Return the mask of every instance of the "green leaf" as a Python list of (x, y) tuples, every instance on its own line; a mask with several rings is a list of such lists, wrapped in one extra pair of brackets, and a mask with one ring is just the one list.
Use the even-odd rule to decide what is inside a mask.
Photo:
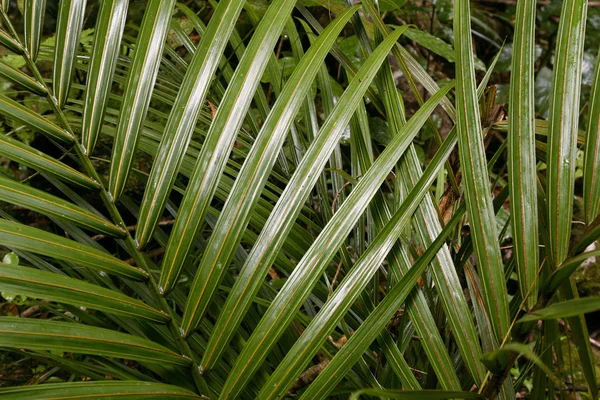
[(121, 40), (125, 22), (129, 0), (103, 0), (101, 4), (96, 23), (95, 36), (90, 64), (87, 76), (82, 127), (82, 142), (87, 154), (91, 154), (95, 146), (99, 134), (102, 128), (104, 115), (109, 93), (112, 86), (113, 76), (117, 62)]
[(561, 318), (567, 318), (594, 312), (600, 310), (600, 296), (591, 296), (593, 297), (580, 298), (554, 303), (547, 307), (530, 312), (525, 316), (518, 321), (520, 322), (534, 321), (541, 320), (549, 320)]
[(568, 281), (570, 277), (584, 261), (591, 257), (600, 257), (600, 250), (588, 252), (569, 258), (562, 263), (560, 267), (556, 269), (546, 281), (543, 287), (543, 294), (547, 296), (552, 296), (560, 286)]
[(529, 308), (533, 307), (537, 300), (538, 252), (537, 181), (536, 174), (535, 133), (534, 70), (535, 58), (535, 22), (536, 4), (535, 0), (525, 0), (518, 3), (511, 71), (508, 137), (509, 155), (508, 162), (511, 218), (516, 267), (521, 295), (526, 300)]
[(139, 268), (133, 267), (103, 251), (79, 243), (41, 230), (21, 224), (0, 219), (0, 243), (7, 247), (30, 252), (74, 263), (74, 264), (88, 267), (120, 275), (137, 280), (143, 280), (147, 279), (147, 274)]
[(244, 0), (236, 0), (232, 2), (220, 2), (214, 13), (189, 66), (167, 122), (151, 172), (141, 205), (135, 239), (139, 248), (144, 247), (150, 238), (162, 213), (187, 149), (202, 105), (211, 83), (215, 71), (220, 62), (223, 51), (235, 26), (236, 19), (244, 4)]
[[(416, 209), (419, 205), (456, 144), (456, 140), (449, 139), (438, 152), (423, 176), (399, 208), (396, 214), (384, 227), (348, 273), (335, 292), (322, 307), (273, 373), (259, 395), (261, 399), (281, 397), (289, 388), (295, 378), (300, 375), (304, 367), (316, 353), (323, 340), (343, 317), (369, 282), (400, 235), (406, 229)], [(380, 156), (371, 169), (367, 171), (363, 179), (368, 182), (373, 174), (372, 170), (382, 168), (377, 164), (391, 152), (395, 145), (407, 137), (414, 137), (434, 109), (451, 88), (447, 86), (434, 95), (397, 134), (388, 147)], [(351, 201), (356, 191), (360, 190), (360, 182), (348, 199), (335, 215), (328, 226), (335, 223), (336, 216), (343, 212), (344, 205)], [(279, 319), (278, 323), (283, 325), (286, 319)], [(304, 266), (301, 261), (295, 271)]]
[[(327, 54), (333, 42), (356, 8), (349, 15), (345, 14), (335, 22), (319, 42), (300, 63), (290, 78), (259, 133), (250, 152), (238, 174), (237, 179), (223, 208), (222, 215), (227, 217), (220, 218), (215, 227), (206, 251), (198, 269), (189, 297), (199, 301), (193, 309), (195, 313), (189, 316), (184, 313), (184, 320), (182, 324), (187, 333), (186, 325), (190, 320), (194, 326), (204, 312), (222, 278), (230, 259), (244, 232), (251, 211), (261, 193), (288, 131), (298, 110), (310, 88), (319, 65)], [(239, 129), (240, 119), (228, 122), (239, 126), (226, 129), (215, 124), (221, 120), (218, 112), (215, 121), (207, 136), (207, 140), (200, 154), (196, 169), (188, 185), (188, 195), (185, 196), (165, 254), (160, 281), (161, 288), (165, 293), (171, 290), (177, 278), (195, 239), (195, 235), (204, 219), (205, 213), (216, 187), (218, 176), (222, 171), (211, 171), (208, 167), (225, 161), (222, 155), (215, 161), (216, 152), (207, 147), (208, 138), (212, 135), (220, 135), (220, 139), (230, 141), (225, 144), (218, 143), (213, 147), (227, 150), (231, 145), (230, 140), (219, 132)], [(214, 175), (208, 176), (209, 171)]]
[(576, 149), (579, 113), (582, 59), (584, 45), (587, 4), (587, 0), (567, 0), (562, 3), (562, 10), (559, 25), (553, 75), (553, 81), (548, 132), (547, 182), (547, 189), (550, 247), (549, 256), (555, 266), (567, 259), (571, 229), (575, 176)]
[[(192, 315), (187, 316), (187, 304), (182, 325), (187, 332), (187, 321), (194, 327), (203, 315), (215, 291), (222, 280), (236, 248), (242, 238), (252, 210), (263, 189), (294, 118), (310, 89), (312, 82), (332, 44), (358, 7), (354, 7), (337, 18), (310, 49), (301, 61), (282, 92), (254, 142), (253, 146), (238, 174), (236, 181), (222, 210), (221, 217), (214, 228), (191, 289), (188, 303), (194, 306)], [(190, 211), (184, 210), (185, 200), (179, 211), (180, 218), (185, 215), (194, 220), (187, 223), (189, 231), (177, 231), (179, 220), (173, 230), (172, 238), (182, 237), (194, 239), (194, 235), (204, 217), (200, 212), (207, 208), (210, 197), (201, 198), (200, 193), (205, 193), (208, 189), (193, 190), (201, 202), (193, 202)], [(176, 272), (181, 268), (192, 242), (182, 249), (186, 252), (180, 255), (175, 264)], [(163, 275), (173, 263), (167, 256), (168, 249), (163, 266)], [(178, 249), (182, 246), (183, 240), (174, 241)], [(168, 283), (172, 286), (175, 276)]]
[[(218, 322), (224, 330), (218, 332), (225, 340), (218, 341), (216, 337), (211, 339), (211, 349), (215, 348), (218, 354), (206, 353), (201, 366), (207, 370), (216, 362), (217, 358), (246, 313), (264, 278), (290, 231), (298, 214), (304, 205), (307, 196), (318, 178), (319, 172), (324, 166), (343, 132), (346, 124), (368, 86), (385, 54), (382, 47), (377, 57), (372, 57), (364, 64), (360, 74), (354, 80), (336, 106), (336, 111), (332, 114), (307, 152), (270, 215), (260, 235), (251, 251), (226, 303), (227, 313), (220, 314), (228, 320)], [(390, 40), (397, 40), (403, 30), (398, 30)], [(393, 42), (388, 41), (390, 47)]]
[(595, 76), (591, 90), (589, 119), (587, 133), (585, 143), (585, 150), (583, 174), (583, 183), (584, 213), (588, 224), (592, 222), (600, 213), (600, 114), (600, 49), (596, 63)]
[(0, 30), (0, 44), (1, 44), (8, 49), (15, 53), (20, 55), (24, 53), (24, 51), (21, 45), (16, 41), (8, 34), (2, 30)]
[[(379, 332), (381, 332), (412, 291), (419, 278), (452, 231), (460, 220), (461, 215), (453, 217), (442, 231), (413, 266), (397, 283), (373, 311), (368, 316), (329, 363), (303, 394), (300, 399), (308, 400), (326, 398), (328, 394), (363, 354), (367, 349)], [(403, 210), (399, 210), (391, 220), (401, 217)]]
[[(306, 299), (314, 286), (346, 236), (356, 223), (359, 216), (363, 213), (371, 199), (391, 169), (410, 144), (412, 140), (429, 115), (448, 91), (449, 87), (439, 91), (419, 112), (418, 116), (404, 127), (406, 134), (398, 134), (356, 186), (350, 195), (335, 214), (296, 267), (252, 334), (233, 368), (223, 389), (223, 395), (228, 398), (237, 396), (242, 387), (250, 378), (270, 348), (274, 345), (293, 318), (295, 312)], [(365, 86), (372, 80), (379, 66), (406, 26), (398, 29), (384, 40), (365, 62), (346, 90), (308, 151), (279, 201), (289, 209), (293, 201), (286, 200), (286, 193), (300, 192), (312, 188), (318, 175), (307, 179), (303, 176), (305, 168), (310, 172), (313, 163), (321, 169), (325, 160), (318, 164), (319, 158), (330, 155), (336, 143), (324, 145), (321, 138), (329, 136), (329, 131), (343, 130), (363, 95)], [(284, 219), (288, 218), (274, 210), (272, 216)]]
[(150, 364), (164, 364), (186, 366), (191, 365), (191, 360), (149, 340), (120, 332), (81, 324), (43, 320), (6, 317), (0, 317), (0, 346), (19, 349), (70, 352), (128, 359)]
[(169, 316), (163, 312), (150, 307), (142, 302), (112, 290), (88, 283), (84, 281), (36, 269), (0, 263), (0, 290), (12, 291), (31, 298), (48, 300), (97, 310), (160, 323), (165, 323), (169, 321)]
[[(478, 336), (467, 301), (463, 294), (454, 289), (461, 285), (448, 246), (443, 246), (434, 259), (432, 271), (433, 279), (443, 307), (448, 319), (448, 325), (453, 332), (461, 332), (454, 336), (464, 361), (475, 381), (483, 380), (484, 371), (479, 359), (481, 354)], [(439, 330), (434, 326), (426, 328), (427, 324), (425, 312), (429, 309), (423, 297), (416, 295), (409, 300), (408, 312), (420, 336), (432, 338), (423, 344), (442, 387), (446, 389), (453, 389), (461, 386), (449, 386), (450, 380), (443, 377), (455, 369), (443, 363), (444, 358), (451, 358), (440, 355), (441, 351), (435, 345), (436, 341), (432, 336)], [(413, 224), (416, 235), (415, 239), (420, 241), (422, 247), (427, 248), (442, 230), (438, 214), (438, 210), (431, 195), (427, 194), (415, 214)], [(383, 101), (390, 124), (395, 131), (399, 130), (405, 118), (402, 112), (402, 106), (391, 71), (388, 71), (383, 88), (379, 91), (384, 94)], [(403, 193), (408, 193), (417, 182), (422, 174), (421, 163), (413, 144), (400, 162), (400, 182)], [(478, 87), (478, 97), (482, 96), (496, 61), (495, 59)], [(373, 216), (381, 213), (383, 207), (373, 207), (371, 211)], [(456, 137), (456, 133), (453, 129), (447, 138)], [(371, 15), (375, 21), (381, 21), (378, 15)], [(398, 264), (403, 271), (409, 267)], [(392, 267), (393, 273), (397, 269)], [(418, 319), (419, 323), (414, 322)]]
[(38, 114), (9, 98), (4, 95), (0, 94), (0, 114), (4, 115), (5, 117), (14, 119), (24, 124), (32, 129), (45, 135), (52, 139), (67, 143), (74, 143), (74, 138), (68, 132)]
[(495, 226), (495, 217), (490, 190), (490, 183), (486, 165), (486, 160), (476, 91), (471, 40), (470, 7), (469, 0), (457, 0), (455, 4), (454, 29), (455, 48), (457, 56), (456, 69), (456, 92), (457, 128), (459, 140), (459, 155), (463, 172), (464, 192), (476, 256), (481, 279), (485, 305), (497, 338), (500, 343), (508, 332), (509, 324), (509, 316), (508, 301), (505, 287), (504, 272)]
[(408, 30), (405, 35), (410, 39), (415, 41), (420, 45), (433, 52), (443, 57), (447, 60), (451, 62), (455, 62), (455, 54), (454, 50), (451, 45), (439, 38), (421, 30), (412, 28)]
[(482, 361), (491, 367), (490, 371), (495, 373), (495, 371), (500, 373), (507, 367), (507, 363), (511, 357), (509, 354), (511, 352), (525, 355), (528, 358), (536, 365), (543, 370), (545, 374), (552, 379), (555, 383), (560, 384), (560, 380), (554, 375), (548, 366), (526, 345), (519, 343), (509, 343), (502, 346), (502, 348), (492, 353), (487, 353), (482, 357)]
[(152, 0), (147, 4), (131, 64), (126, 88), (123, 96), (116, 134), (113, 146), (109, 180), (109, 190), (115, 200), (119, 198), (125, 186), (131, 167), (138, 139), (142, 130), (162, 57), (163, 49), (175, 0)]
[(15, 400), (71, 400), (75, 398), (80, 399), (103, 399), (111, 397), (128, 400), (147, 399), (164, 400), (174, 400), (200, 398), (202, 397), (177, 386), (151, 382), (133, 381), (123, 381), (77, 382), (59, 383), (16, 387), (0, 388), (0, 399), (5, 398)]
[(0, 200), (4, 201), (73, 223), (97, 233), (101, 233), (117, 237), (124, 237), (126, 232), (106, 220), (75, 205), (69, 203), (62, 199), (42, 191), (4, 177), (0, 174)]
[(80, 38), (84, 20), (85, 7), (87, 0), (61, 0), (59, 4), (56, 32), (56, 41), (54, 57), (53, 76), (53, 90), (60, 108), (64, 108), (68, 95), (72, 77), (74, 72), (74, 66), (78, 52)]
[[(598, 389), (596, 375), (596, 366), (595, 357), (591, 347), (590, 338), (586, 320), (583, 314), (565, 318), (571, 332), (571, 339), (577, 351), (579, 358), (579, 364), (583, 372), (585, 378), (588, 384), (588, 388), (592, 398), (598, 398)], [(572, 278), (561, 286), (560, 291), (564, 300), (568, 301), (574, 301), (579, 300), (577, 286)], [(546, 321), (545, 326), (555, 322)], [(555, 324), (557, 332), (559, 327)], [(558, 331), (556, 336), (558, 337)]]
[(32, 92), (41, 96), (45, 96), (47, 94), (45, 88), (33, 79), (21, 71), (12, 67), (5, 63), (0, 61), (0, 77), (22, 86)]
[(25, 41), (26, 47), (33, 61), (35, 62), (37, 58), (40, 45), (40, 41), (43, 29), (43, 17), (45, 12), (46, 0), (24, 0), (24, 11), (23, 20)]
[(27, 166), (39, 171), (52, 175), (65, 182), (85, 188), (95, 190), (99, 189), (99, 184), (78, 171), (30, 146), (4, 135), (0, 135), (0, 156), (5, 157), (13, 161)]
[(358, 400), (361, 395), (376, 396), (381, 398), (407, 400), (432, 400), (455, 399), (485, 399), (485, 397), (476, 393), (470, 392), (449, 391), (435, 390), (421, 390), (417, 391), (395, 390), (369, 389), (362, 389), (351, 394), (348, 400)]
[(578, 254), (583, 252), (587, 247), (600, 238), (600, 214), (595, 220), (588, 224), (586, 229), (576, 245), (572, 251), (572, 254)]

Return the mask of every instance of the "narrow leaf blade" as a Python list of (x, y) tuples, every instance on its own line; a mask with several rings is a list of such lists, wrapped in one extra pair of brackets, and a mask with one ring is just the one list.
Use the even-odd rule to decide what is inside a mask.
[(493, 208), (486, 162), (475, 83), (473, 54), (471, 43), (470, 0), (459, 0), (455, 2), (454, 15), (455, 48), (457, 57), (456, 66), (456, 94), (457, 126), (459, 141), (459, 155), (463, 172), (464, 191), (478, 266), (480, 273), (485, 304), (499, 343), (508, 332), (509, 322), (508, 300), (505, 288), (503, 265), (495, 227), (495, 216)]
[(99, 184), (80, 172), (28, 145), (4, 135), (0, 135), (0, 155), (14, 161), (32, 168), (38, 171), (50, 174), (67, 183), (89, 189), (95, 190), (99, 189)]
[[(419, 205), (457, 142), (450, 137), (438, 152), (425, 173), (415, 187), (407, 197), (394, 216), (382, 229), (340, 284), (336, 291), (320, 310), (291, 349), (267, 382), (258, 397), (262, 399), (280, 397), (287, 391), (295, 378), (299, 375), (306, 364), (316, 353), (323, 340), (341, 319), (352, 305), (358, 296), (364, 289), (400, 235), (407, 227), (416, 209)], [(419, 129), (429, 116), (429, 114), (441, 100), (449, 88), (444, 88), (434, 95), (413, 117), (403, 130), (398, 133), (398, 137), (414, 136), (408, 129)], [(386, 156), (384, 151), (380, 157)]]
[(33, 61), (35, 62), (39, 51), (40, 41), (43, 29), (43, 20), (46, 4), (46, 0), (25, 0), (23, 5), (24, 11), (23, 21), (24, 27), (25, 44)]
[(0, 263), (0, 290), (18, 293), (28, 297), (47, 300), (89, 308), (139, 319), (143, 319), (159, 323), (165, 323), (169, 321), (168, 315), (126, 295), (80, 280), (36, 269)]
[(116, 397), (127, 400), (142, 399), (156, 399), (175, 400), (203, 398), (177, 386), (160, 383), (128, 380), (128, 381), (71, 382), (3, 388), (0, 389), (0, 398), (4, 398), (16, 400), (70, 400), (74, 398), (81, 399), (92, 399)]
[(61, 0), (59, 4), (56, 32), (56, 44), (54, 57), (53, 78), (53, 90), (60, 108), (63, 108), (67, 99), (79, 46), (81, 31), (83, 26), (85, 6), (87, 0)]
[(585, 149), (583, 175), (584, 210), (586, 221), (589, 225), (600, 213), (600, 49), (599, 51), (596, 63), (594, 81), (591, 90), (589, 122), (585, 143)]
[[(332, 44), (358, 7), (339, 16), (328, 28), (299, 64), (290, 78), (259, 133), (249, 154), (240, 171), (213, 232), (195, 278), (189, 297), (202, 296), (195, 310), (196, 314), (201, 317), (218, 285), (223, 278), (223, 272), (227, 270), (218, 266), (226, 266), (242, 237), (252, 209), (266, 182), (292, 121), (310, 88), (318, 69), (318, 65), (322, 63)], [(182, 240), (173, 241), (183, 254), (171, 252), (167, 249), (161, 277), (161, 286), (166, 290), (172, 286), (177, 274), (171, 271), (181, 269), (191, 243), (187, 247), (183, 247)], [(180, 211), (180, 215), (189, 215), (196, 223), (186, 223), (192, 230), (178, 232), (175, 225), (172, 238), (181, 237), (193, 238), (199, 222), (205, 217), (198, 212), (199, 208), (196, 202), (191, 213)], [(204, 285), (201, 294), (197, 293), (199, 284)], [(201, 203), (204, 209), (207, 205), (207, 201)], [(162, 277), (170, 278), (168, 274), (172, 274), (170, 281)], [(168, 257), (174, 253), (173, 261)]]
[(166, 35), (174, 6), (176, 0), (152, 0), (147, 5), (132, 60), (127, 83), (123, 96), (116, 134), (113, 146), (109, 178), (109, 190), (115, 200), (119, 198), (125, 186), (131, 167), (136, 148), (137, 141), (144, 123), (160, 64)]
[(188, 366), (192, 361), (158, 344), (146, 339), (115, 331), (86, 325), (45, 320), (4, 317), (0, 317), (0, 346), (20, 349), (53, 351), (62, 351), (129, 359), (144, 363), (155, 364), (163, 363), (173, 365)]
[(458, 222), (460, 218), (453, 218), (431, 245), (417, 261), (413, 267), (401, 279), (370, 314), (325, 368), (303, 394), (300, 398), (302, 400), (326, 398), (328, 394), (362, 355), (377, 335), (385, 326), (410, 294), (419, 278)]
[(591, 296), (593, 297), (580, 298), (558, 302), (542, 309), (536, 310), (529, 313), (518, 321), (520, 322), (534, 321), (541, 320), (549, 320), (561, 318), (567, 318), (582, 315), (600, 310), (600, 296)]
[(95, 38), (87, 77), (82, 126), (82, 143), (87, 153), (91, 155), (103, 124), (104, 113), (112, 83), (126, 17), (129, 0), (104, 0), (101, 4), (96, 25)]
[(12, 67), (5, 63), (0, 61), (0, 76), (31, 91), (31, 92), (44, 97), (47, 93), (45, 88), (36, 81), (21, 71)]
[(24, 51), (21, 45), (10, 36), (9, 34), (2, 30), (0, 30), (0, 44), (1, 44), (8, 49), (17, 54), (20, 55), (24, 53)]
[(553, 91), (550, 101), (550, 115), (548, 133), (547, 182), (546, 190), (548, 205), (549, 230), (551, 251), (549, 255), (555, 266), (563, 262), (568, 255), (571, 227), (573, 198), (574, 194), (576, 150), (578, 125), (582, 65), (587, 7), (587, 0), (568, 0), (563, 2), (556, 48), (555, 65), (553, 72)]
[(32, 129), (41, 133), (53, 139), (66, 143), (73, 143), (74, 139), (71, 134), (38, 114), (11, 99), (4, 95), (0, 95), (0, 113), (6, 117), (12, 118), (26, 125)]
[(187, 149), (202, 105), (212, 80), (213, 74), (220, 62), (223, 51), (234, 28), (236, 20), (244, 4), (244, 0), (237, 0), (229, 2), (220, 2), (214, 13), (189, 66), (165, 128), (148, 182), (141, 205), (135, 239), (139, 248), (144, 247), (149, 240), (162, 213)]
[(79, 243), (26, 225), (0, 219), (0, 242), (7, 247), (27, 251), (84, 266), (113, 273), (137, 280), (145, 280), (148, 276), (143, 270), (133, 267), (103, 251)]
[(536, 281), (538, 266), (537, 190), (535, 140), (534, 66), (535, 62), (535, 20), (536, 4), (535, 0), (524, 0), (517, 3), (517, 14), (511, 73), (510, 90), (508, 136), (509, 155), (508, 162), (511, 217), (516, 266), (522, 298), (527, 298), (528, 307), (533, 307), (537, 300), (537, 286)]
[(126, 232), (108, 221), (82, 208), (57, 197), (49, 194), (41, 190), (33, 188), (0, 175), (0, 200), (4, 201), (70, 222), (90, 230), (96, 233), (101, 233), (116, 237), (124, 237)]

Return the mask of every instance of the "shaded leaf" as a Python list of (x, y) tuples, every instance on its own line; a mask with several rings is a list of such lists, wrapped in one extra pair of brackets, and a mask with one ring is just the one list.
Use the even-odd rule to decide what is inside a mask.
[(133, 267), (103, 251), (79, 243), (41, 230), (21, 224), (0, 219), (0, 243), (7, 247), (27, 251), (70, 262), (75, 264), (113, 273), (137, 280), (143, 280), (147, 278), (147, 274), (139, 268)]
[(8, 317), (0, 317), (0, 346), (21, 349), (70, 352), (128, 359), (134, 360), (144, 363), (160, 363), (185, 366), (190, 365), (190, 360), (158, 344), (146, 339), (108, 329), (72, 323)]
[(24, 124), (32, 129), (41, 133), (49, 137), (49, 138), (68, 143), (72, 143), (74, 139), (71, 134), (28, 108), (27, 108), (4, 95), (0, 94), (0, 114), (1, 114), (8, 118), (14, 119)]
[(115, 397), (132, 400), (137, 399), (175, 400), (201, 397), (177, 386), (159, 383), (134, 381), (73, 382), (48, 384), (18, 387), (0, 388), (0, 398), (9, 398), (15, 400), (70, 400), (74, 398), (81, 399), (94, 399)]
[(0, 200), (4, 201), (73, 223), (97, 233), (103, 233), (111, 236), (124, 237), (126, 232), (111, 223), (107, 220), (85, 210), (62, 199), (42, 191), (4, 177), (0, 174)]
[(5, 291), (10, 291), (33, 298), (48, 300), (77, 306), (81, 306), (106, 312), (163, 323), (169, 322), (169, 316), (164, 313), (130, 297), (112, 290), (88, 283), (84, 281), (40, 270), (0, 263), (0, 290)]

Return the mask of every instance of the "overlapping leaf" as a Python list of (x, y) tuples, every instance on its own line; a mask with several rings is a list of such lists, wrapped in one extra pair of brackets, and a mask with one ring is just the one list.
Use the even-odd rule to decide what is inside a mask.
[(128, 79), (121, 106), (121, 110), (113, 147), (109, 178), (109, 190), (115, 200), (119, 198), (124, 188), (131, 166), (135, 152), (137, 141), (144, 123), (161, 60), (164, 43), (175, 0), (153, 0), (148, 3), (146, 9), (139, 34), (139, 38), (135, 48)]
[(226, 44), (235, 25), (236, 18), (244, 4), (243, 0), (236, 0), (229, 2), (221, 2), (215, 10), (207, 29), (189, 66), (167, 122), (141, 205), (136, 240), (139, 248), (143, 247), (149, 240), (163, 210), (182, 162), (201, 108)]

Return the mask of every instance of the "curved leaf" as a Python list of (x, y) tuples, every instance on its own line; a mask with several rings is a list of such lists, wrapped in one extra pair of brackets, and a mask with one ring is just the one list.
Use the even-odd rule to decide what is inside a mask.
[(0, 290), (22, 294), (28, 297), (53, 301), (66, 304), (85, 307), (97, 310), (161, 323), (169, 322), (169, 316), (163, 312), (150, 307), (142, 302), (115, 291), (91, 284), (84, 281), (53, 273), (30, 268), (0, 263)]
[(127, 400), (148, 399), (163, 400), (171, 400), (203, 398), (177, 386), (159, 383), (127, 380), (129, 381), (73, 382), (16, 387), (0, 388), (0, 397), (15, 400), (71, 400), (75, 398), (80, 399), (103, 399), (112, 397)]
[(52, 175), (65, 182), (86, 188), (95, 190), (99, 189), (100, 185), (83, 174), (70, 167), (54, 158), (47, 155), (28, 145), (4, 135), (0, 135), (0, 155), (18, 163), (25, 165), (39, 171)]
[(35, 62), (38, 54), (43, 27), (43, 20), (46, 4), (46, 0), (25, 0), (23, 3), (24, 12), (23, 19), (25, 43), (32, 60)]
[(124, 189), (136, 149), (137, 140), (144, 123), (160, 64), (166, 35), (174, 5), (176, 0), (152, 0), (147, 4), (129, 72), (129, 76), (123, 97), (113, 147), (109, 178), (109, 190), (114, 200), (118, 199)]
[(220, 2), (214, 13), (189, 66), (167, 122), (151, 172), (141, 205), (135, 239), (140, 249), (148, 242), (164, 208), (169, 194), (172, 188), (186, 151), (202, 105), (216, 69), (221, 59), (224, 49), (235, 26), (236, 20), (244, 4), (243, 0)]
[(60, 108), (63, 108), (67, 99), (79, 46), (81, 31), (83, 26), (85, 6), (87, 0), (60, 0), (57, 20), (56, 35), (56, 42), (54, 58), (53, 75), (53, 90)]
[(129, 0), (103, 0), (101, 4), (96, 24), (93, 49), (87, 76), (82, 127), (82, 142), (87, 154), (91, 154), (94, 148), (103, 123), (104, 113), (112, 83), (126, 17)]
[(129, 265), (105, 252), (47, 232), (21, 224), (0, 219), (0, 243), (7, 247), (26, 251), (74, 263), (74, 264), (88, 267), (120, 275), (137, 280), (145, 280), (148, 276), (143, 270)]
[(191, 360), (149, 340), (112, 330), (72, 323), (43, 320), (7, 317), (0, 317), (0, 346), (21, 349), (70, 352), (128, 359), (151, 364), (165, 364), (187, 366), (191, 365)]
[(12, 118), (45, 135), (52, 139), (55, 139), (62, 142), (73, 143), (74, 139), (71, 134), (28, 108), (27, 108), (5, 96), (0, 94), (0, 114), (4, 115), (5, 117)]
[(0, 175), (0, 200), (4, 201), (70, 222), (90, 230), (96, 233), (103, 233), (111, 236), (122, 237), (126, 235), (125, 231), (102, 218), (62, 199), (47, 193), (41, 190), (33, 188)]
[(549, 320), (561, 318), (568, 318), (594, 312), (600, 310), (600, 296), (591, 296), (593, 297), (580, 298), (554, 303), (547, 307), (530, 312), (517, 322), (524, 322), (542, 320)]
[(584, 253), (577, 256), (566, 259), (561, 265), (561, 266), (554, 271), (546, 281), (543, 287), (543, 294), (547, 296), (553, 295), (558, 288), (563, 284), (567, 282), (570, 277), (584, 261), (591, 257), (600, 257), (600, 250), (596, 250), (588, 253)]

